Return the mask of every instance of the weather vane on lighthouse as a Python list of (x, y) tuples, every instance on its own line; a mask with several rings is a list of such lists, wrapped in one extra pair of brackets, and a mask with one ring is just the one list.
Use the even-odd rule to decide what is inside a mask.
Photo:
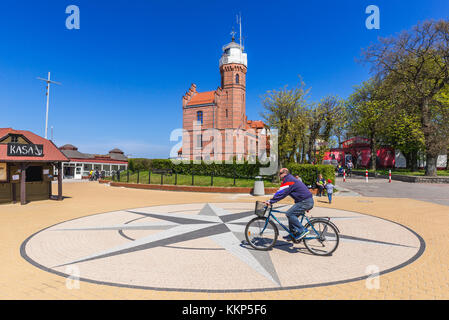
[(232, 41), (235, 41), (235, 35), (236, 33), (233, 26), (231, 33), (230, 33), (232, 37)]

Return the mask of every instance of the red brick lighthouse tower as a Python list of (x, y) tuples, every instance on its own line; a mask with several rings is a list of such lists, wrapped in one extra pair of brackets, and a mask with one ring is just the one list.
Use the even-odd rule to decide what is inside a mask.
[[(177, 155), (184, 159), (198, 159), (200, 152), (208, 157), (210, 152), (214, 154), (214, 159), (229, 160), (235, 155), (247, 159), (249, 148), (254, 151), (255, 141), (250, 142), (246, 137), (238, 142), (234, 136), (230, 150), (224, 148), (226, 136), (225, 130), (233, 129), (246, 132), (250, 129), (252, 137), (265, 127), (262, 121), (247, 121), (246, 114), (246, 89), (247, 57), (242, 44), (235, 43), (234, 31), (231, 42), (223, 47), (223, 52), (219, 62), (219, 68), (221, 76), (221, 86), (214, 91), (198, 92), (194, 83), (183, 97), (183, 128), (185, 132), (183, 138), (183, 146)], [(208, 129), (214, 129), (220, 133), (222, 141), (220, 150), (215, 150), (210, 144), (210, 137), (204, 138), (203, 134)]]
[(221, 88), (223, 91), (221, 102), (221, 117), (222, 123), (220, 123), (220, 128), (238, 128), (245, 129), (246, 119), (246, 84), (247, 62), (247, 54), (243, 52), (244, 48), (235, 42), (233, 36), (231, 43), (230, 43), (223, 47), (223, 54), (219, 62), (221, 77)]

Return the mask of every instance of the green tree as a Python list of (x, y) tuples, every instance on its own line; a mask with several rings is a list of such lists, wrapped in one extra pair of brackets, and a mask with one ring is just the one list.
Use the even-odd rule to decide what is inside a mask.
[(335, 136), (339, 139), (339, 143), (341, 143), (341, 137), (345, 129), (348, 119), (346, 110), (345, 105), (345, 101), (341, 99), (336, 96), (325, 96), (320, 103), (320, 108), (322, 108), (324, 115), (324, 121), (321, 138), (327, 143), (328, 147), (331, 142), (331, 137)]
[(368, 81), (364, 82), (359, 86), (355, 87), (355, 91), (348, 99), (348, 107), (350, 115), (350, 131), (355, 135), (363, 136), (369, 139), (371, 152), (370, 165), (371, 170), (376, 170), (377, 149), (382, 136), (384, 132), (385, 126), (390, 105), (388, 101), (385, 97), (381, 83), (378, 79), (371, 79)]
[(447, 148), (447, 142), (444, 136), (445, 123), (449, 110), (446, 105), (437, 99), (444, 87), (449, 84), (449, 22), (444, 20), (437, 21), (431, 20), (419, 24), (409, 31), (405, 31), (398, 35), (387, 38), (380, 38), (378, 43), (369, 47), (363, 52), (364, 60), (371, 64), (376, 75), (383, 79), (388, 78), (394, 85), (395, 94), (402, 96), (411, 114), (415, 113), (419, 115), (421, 130), (423, 134), (426, 156), (426, 176), (436, 176), (436, 165), (438, 156), (443, 149)]
[(420, 123), (420, 116), (416, 113), (410, 113), (408, 109), (401, 100), (400, 97), (390, 96), (390, 103), (392, 107), (388, 110), (387, 119), (383, 139), (385, 143), (402, 152), (406, 159), (407, 167), (413, 171), (417, 170), (418, 153), (422, 152), (425, 148), (424, 142), (424, 138)]
[(319, 104), (309, 109), (308, 116), (308, 152), (307, 150), (309, 164), (316, 161), (316, 148), (317, 140), (319, 139), (321, 131), (323, 127), (326, 114), (324, 109), (322, 103)]
[(128, 170), (131, 170), (129, 171), (134, 172), (135, 170), (135, 166), (134, 159), (128, 159)]
[(440, 120), (440, 125), (443, 132), (442, 135), (442, 139), (446, 140), (446, 154), (447, 158), (446, 163), (446, 170), (449, 170), (449, 109), (449, 85), (446, 85), (439, 93), (436, 97), (435, 101), (436, 100), (440, 108), (440, 113), (442, 116)]
[(301, 80), (297, 86), (291, 89), (286, 86), (279, 90), (269, 90), (263, 97), (263, 106), (265, 110), (261, 114), (267, 125), (270, 129), (274, 128), (278, 129), (278, 144), (279, 164), (281, 167), (285, 164), (293, 161), (295, 156), (297, 156), (299, 148), (304, 138), (304, 132), (307, 126), (306, 117), (307, 96), (310, 90), (306, 88), (305, 83)]

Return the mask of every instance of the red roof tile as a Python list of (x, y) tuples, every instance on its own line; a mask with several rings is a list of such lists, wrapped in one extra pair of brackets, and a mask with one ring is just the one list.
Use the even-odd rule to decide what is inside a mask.
[(247, 125), (246, 127), (248, 128), (261, 129), (265, 128), (265, 126), (264, 122), (259, 120), (260, 121), (253, 121), (249, 120), (247, 121)]
[(33, 161), (46, 162), (64, 162), (68, 160), (60, 150), (56, 147), (52, 141), (43, 138), (29, 131), (21, 130), (15, 130), (11, 128), (0, 128), (0, 138), (2, 138), (9, 134), (13, 134), (22, 135), (33, 144), (38, 144), (43, 145), (44, 153), (44, 157), (11, 157), (7, 155), (7, 144), (0, 144), (0, 161), (23, 162)]
[(215, 91), (209, 91), (207, 92), (197, 93), (187, 104), (187, 106), (199, 105), (206, 104), (214, 103), (215, 97)]

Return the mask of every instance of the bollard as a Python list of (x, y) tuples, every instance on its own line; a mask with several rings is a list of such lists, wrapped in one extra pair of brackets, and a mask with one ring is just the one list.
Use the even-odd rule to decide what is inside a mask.
[(392, 179), (391, 169), (390, 171), (389, 169), (389, 183), (391, 183)]
[(343, 182), (346, 182), (346, 172), (344, 168), (343, 175)]
[(366, 182), (368, 182), (368, 169), (366, 169)]
[(256, 196), (263, 196), (265, 195), (264, 182), (262, 177), (260, 176), (256, 176), (253, 190), (253, 195)]

